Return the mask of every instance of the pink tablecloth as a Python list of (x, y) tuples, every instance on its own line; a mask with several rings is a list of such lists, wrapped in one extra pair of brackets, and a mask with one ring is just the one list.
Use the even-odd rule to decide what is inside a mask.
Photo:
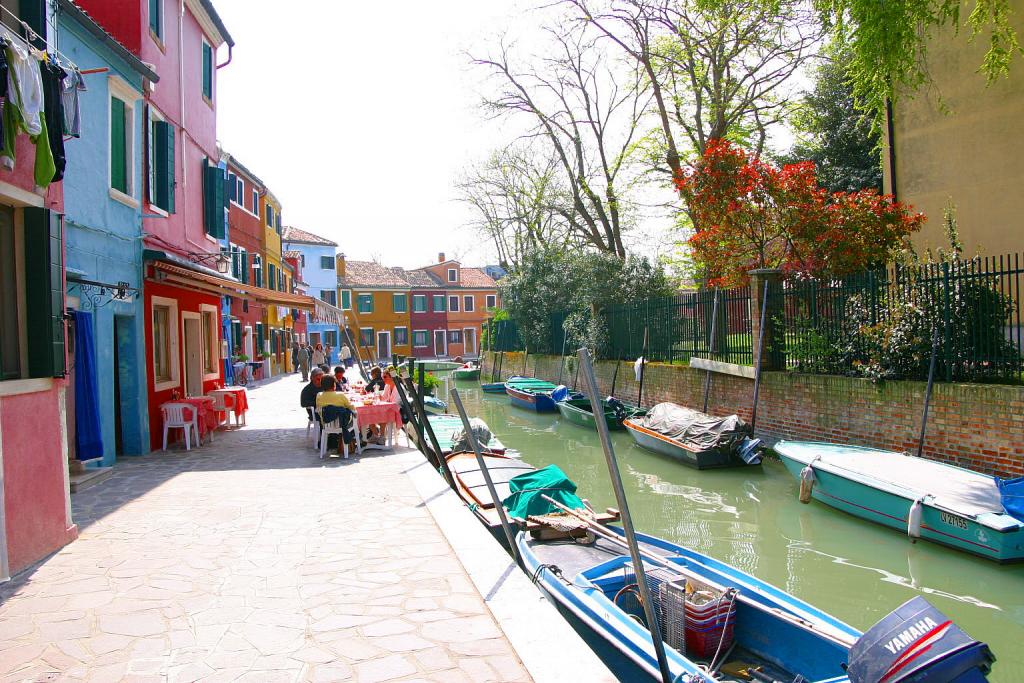
[(178, 402), (190, 404), (197, 409), (200, 438), (202, 440), (217, 426), (218, 422), (217, 412), (214, 408), (214, 402), (212, 398), (207, 396), (180, 399)]
[(397, 427), (401, 427), (402, 423), (400, 409), (396, 403), (383, 402), (368, 406), (362, 405), (363, 396), (357, 395), (348, 395), (349, 399), (355, 407), (358, 420), (361, 426), (372, 424), (381, 424), (394, 423)]

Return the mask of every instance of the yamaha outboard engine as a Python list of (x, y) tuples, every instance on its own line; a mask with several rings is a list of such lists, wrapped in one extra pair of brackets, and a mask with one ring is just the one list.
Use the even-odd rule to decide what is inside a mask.
[(973, 639), (922, 597), (915, 597), (891, 613), (866, 632), (851, 648), (847, 673), (851, 683), (975, 683), (986, 681), (995, 658), (986, 644)]
[(628, 417), (627, 411), (622, 401), (612, 396), (608, 396), (605, 400), (609, 408), (611, 408), (613, 412), (616, 421), (620, 424)]

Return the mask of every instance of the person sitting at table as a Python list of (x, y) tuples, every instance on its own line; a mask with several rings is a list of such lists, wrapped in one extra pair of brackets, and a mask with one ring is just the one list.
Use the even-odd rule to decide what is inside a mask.
[(365, 388), (366, 393), (373, 393), (375, 389), (379, 389), (382, 391), (386, 388), (382, 376), (382, 372), (380, 368), (375, 366), (370, 370), (371, 379)]
[(321, 379), (324, 373), (318, 368), (314, 368), (311, 373), (309, 382), (302, 390), (300, 396), (300, 406), (306, 409), (311, 422), (315, 419), (314, 409), (316, 405), (316, 398), (320, 390)]
[(337, 386), (337, 391), (349, 391), (349, 386), (348, 381), (345, 375), (345, 368), (340, 365), (334, 368), (334, 376)]
[[(344, 393), (336, 391), (337, 386), (334, 377), (330, 375), (326, 375), (321, 378), (320, 385), (321, 392), (316, 396), (315, 404), (325, 424), (340, 419), (345, 428), (343, 435), (345, 443), (353, 443), (355, 436), (354, 432), (348, 429), (352, 415), (355, 413), (355, 409)], [(338, 444), (332, 445), (329, 437), (328, 448), (339, 448)]]

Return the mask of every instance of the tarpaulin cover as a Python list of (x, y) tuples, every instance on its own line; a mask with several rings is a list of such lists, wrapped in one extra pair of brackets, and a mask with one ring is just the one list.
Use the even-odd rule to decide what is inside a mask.
[(534, 515), (543, 515), (560, 512), (557, 508), (542, 498), (541, 494), (546, 495), (571, 509), (582, 510), (586, 507), (576, 493), (577, 486), (557, 465), (550, 465), (544, 468), (516, 476), (509, 480), (510, 495), (501, 502), (513, 518), (525, 519)]
[(996, 481), (1001, 497), (1002, 506), (1005, 512), (1019, 521), (1024, 522), (1024, 476), (1012, 479), (997, 479)]
[[(487, 424), (483, 421), (477, 418), (470, 418), (470, 425), (471, 430), (481, 448), (486, 448), (493, 436)], [(465, 428), (460, 426), (457, 430), (452, 433), (452, 451), (474, 452), (466, 432)]]
[(732, 449), (745, 437), (753, 435), (749, 425), (736, 415), (724, 417), (716, 417), (672, 403), (665, 402), (655, 405), (639, 423), (643, 427), (680, 442), (694, 451), (703, 451), (719, 448)]

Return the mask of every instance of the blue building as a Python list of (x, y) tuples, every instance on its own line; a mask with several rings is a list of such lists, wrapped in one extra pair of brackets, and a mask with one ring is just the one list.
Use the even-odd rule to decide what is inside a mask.
[(142, 201), (145, 184), (143, 157), (144, 87), (159, 80), (156, 74), (70, 1), (59, 0), (57, 17), (61, 52), (83, 71), (99, 70), (84, 76), (86, 89), (79, 92), (81, 135), (66, 142), (67, 167), (64, 182), (66, 245), (67, 300), (74, 331), (69, 330), (72, 363), (68, 394), (68, 420), (90, 425), (98, 419), (99, 438), (77, 439), (75, 456), (89, 465), (112, 465), (117, 456), (147, 453), (150, 442), (146, 382), (145, 319), (142, 294)]
[[(327, 239), (292, 226), (285, 226), (282, 233), (282, 251), (297, 251), (300, 256), (302, 278), (307, 286), (307, 294), (323, 301), (334, 307), (338, 307), (337, 292), (336, 250), (338, 245)], [(307, 341), (314, 346), (318, 342), (332, 347), (330, 364), (335, 364), (339, 361), (340, 335), (340, 328), (337, 324), (320, 321), (310, 320), (307, 326)]]

